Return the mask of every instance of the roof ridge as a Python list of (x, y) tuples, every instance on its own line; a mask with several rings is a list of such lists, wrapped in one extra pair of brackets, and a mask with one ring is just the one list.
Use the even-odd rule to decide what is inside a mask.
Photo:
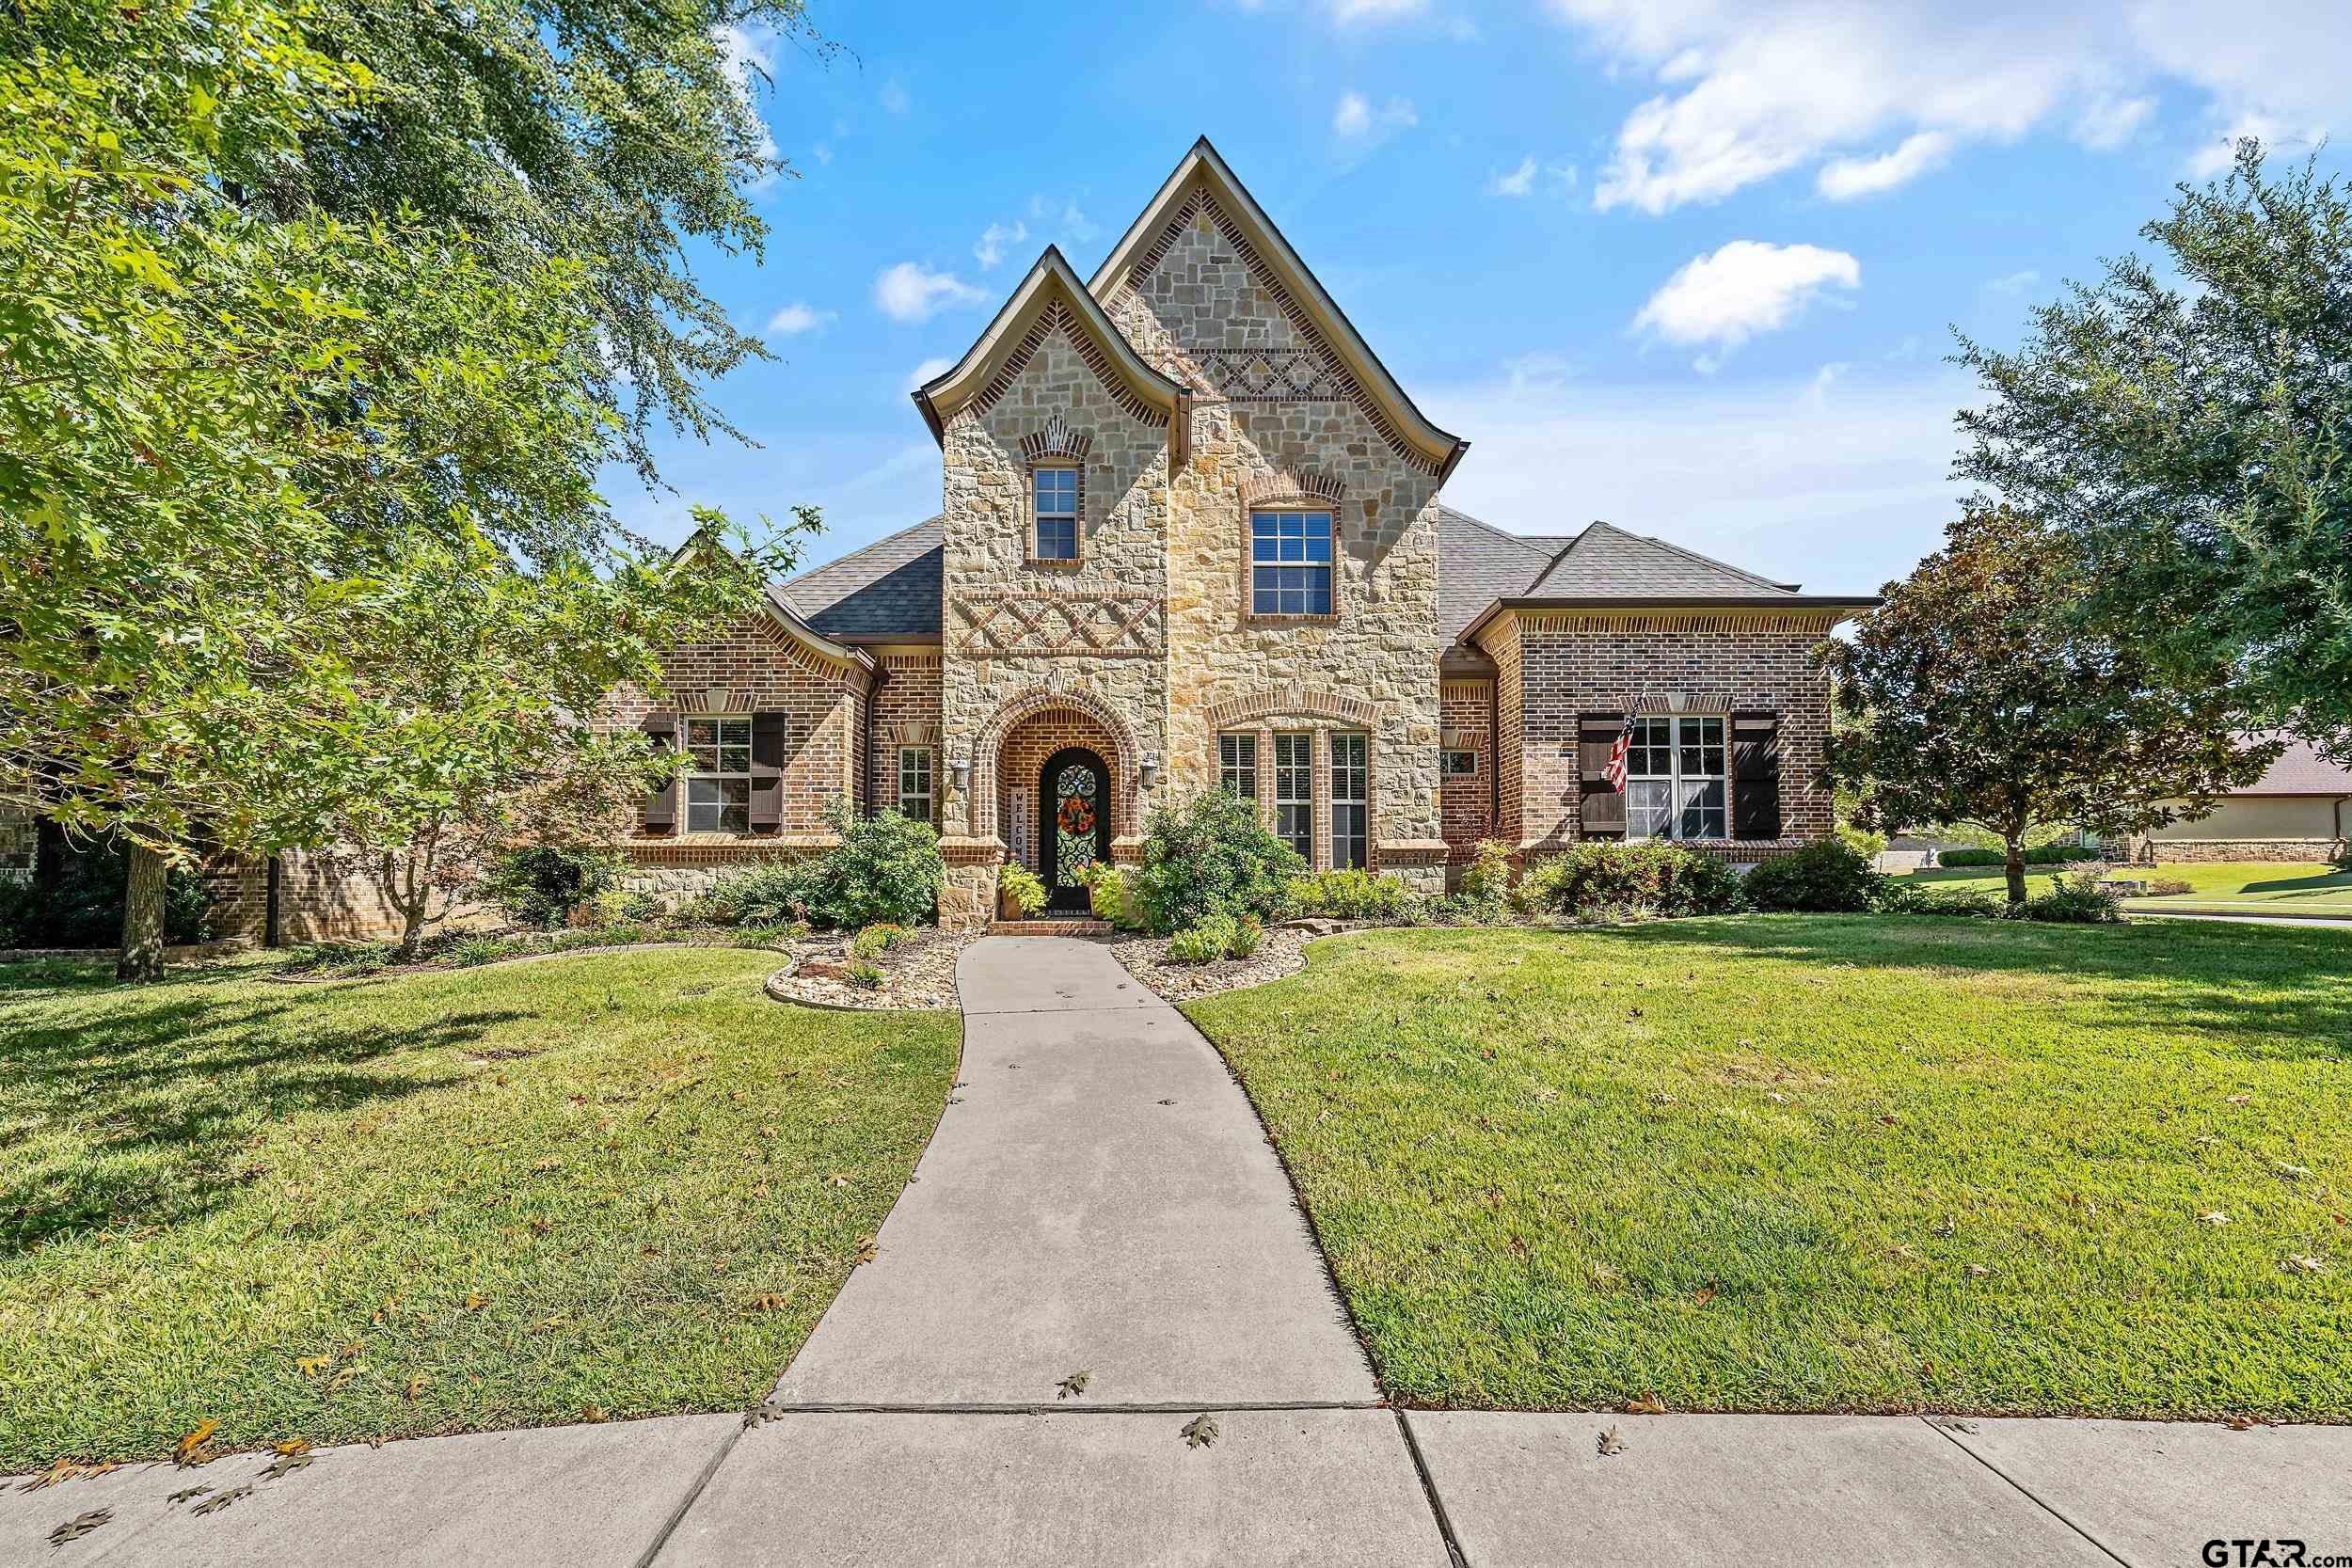
[(1446, 502), (1438, 501), (1438, 510), (1455, 519), (1518, 545), (1538, 555), (1550, 554), (1544, 546), (1537, 544), (1531, 536), (1520, 534), (1489, 523), (1465, 513)]
[(944, 513), (938, 513), (914, 524), (882, 536), (857, 549), (806, 569), (790, 578), (769, 583), (771, 589), (784, 590), (803, 582), (818, 575), (855, 562), (887, 546), (935, 524), (944, 524)]
[[(1596, 519), (1583, 532), (1588, 533), (1595, 528), (1606, 529), (1618, 535), (1656, 546), (1688, 560), (1730, 573), (1763, 587), (1792, 593), (1800, 592), (1801, 584), (1770, 579), (1738, 566), (1656, 536), (1633, 532), (1601, 519)], [(1579, 533), (1580, 542), (1585, 534)]]

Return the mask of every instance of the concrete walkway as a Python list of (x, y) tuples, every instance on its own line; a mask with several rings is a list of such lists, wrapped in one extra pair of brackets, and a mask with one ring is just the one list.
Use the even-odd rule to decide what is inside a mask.
[[(2162, 1568), (2201, 1561), (2207, 1541), (2303, 1540), (2313, 1556), (2352, 1553), (2352, 1428), (2255, 1429), (2108, 1421), (1393, 1412), (1379, 1406), (1373, 1378), (1256, 1117), (1207, 1042), (1095, 945), (1057, 939), (1006, 938), (968, 947), (959, 975), (967, 1019), (961, 1081), (869, 1264), (858, 1270), (779, 1384), (770, 1419), (700, 1417), (453, 1437), (334, 1450), (283, 1481), (255, 1481), (267, 1456), (228, 1459), (192, 1472), (153, 1465), (37, 1492), (0, 1490), (0, 1563), (310, 1568), (485, 1563), (597, 1568), (703, 1565), (1358, 1564), (1534, 1568), (1583, 1563), (1795, 1565), (2018, 1563)], [(173, 1493), (254, 1488), (209, 1517)], [(104, 1526), (52, 1549), (54, 1527), (103, 1508)], [(1186, 1444), (1184, 1427), (1207, 1414), (1218, 1430), (1206, 1447)]]

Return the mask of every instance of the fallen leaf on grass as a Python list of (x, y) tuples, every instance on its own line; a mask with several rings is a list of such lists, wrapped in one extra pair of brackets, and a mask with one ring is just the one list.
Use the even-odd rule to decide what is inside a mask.
[(1598, 1433), (1597, 1450), (1600, 1456), (1613, 1456), (1623, 1452), (1623, 1444), (1616, 1427), (1613, 1426)]
[(875, 1260), (878, 1255), (878, 1241), (873, 1236), (860, 1237), (856, 1243), (853, 1262), (857, 1264), (870, 1263)]
[(489, 1297), (479, 1292), (471, 1292), (465, 1298), (464, 1307), (467, 1311), (478, 1310), (487, 1305)]
[(1188, 1447), (1197, 1449), (1211, 1446), (1219, 1435), (1219, 1425), (1212, 1416), (1203, 1414), (1195, 1418), (1181, 1430), (1181, 1434)]
[(599, 1405), (592, 1403), (583, 1406), (581, 1412), (581, 1420), (590, 1423), (602, 1423), (609, 1419), (608, 1413)]
[(1661, 1399), (1654, 1393), (1629, 1401), (1625, 1408), (1629, 1414), (1645, 1415), (1663, 1415), (1667, 1408)]
[(2327, 1264), (2315, 1257), (2309, 1255), (2293, 1255), (2284, 1260), (2282, 1266), (2293, 1272), (2314, 1274), (2326, 1272)]
[(198, 1462), (197, 1456), (217, 1429), (218, 1419), (205, 1418), (175, 1443), (173, 1454), (175, 1463), (184, 1466)]
[(1710, 1284), (1703, 1287), (1694, 1292), (1694, 1304), (1704, 1307), (1714, 1299), (1719, 1292), (1718, 1287)]
[(746, 1308), (754, 1312), (773, 1312), (781, 1309), (787, 1305), (787, 1292), (767, 1292), (753, 1298)]
[(29, 1492), (58, 1484), (66, 1481), (91, 1478), (106, 1473), (118, 1467), (112, 1461), (87, 1465), (61, 1455), (44, 1469), (24, 1481), (17, 1489), (22, 1492)]
[(1064, 1378), (1057, 1386), (1057, 1398), (1066, 1399), (1082, 1395), (1090, 1381), (1090, 1370), (1080, 1370)]
[(280, 1455), (294, 1455), (308, 1451), (312, 1447), (308, 1439), (298, 1437), (272, 1444), (273, 1451)]
[(561, 1169), (564, 1163), (562, 1157), (550, 1155), (535, 1161), (532, 1166), (533, 1171), (547, 1172)]
[(1971, 1276), (1978, 1277), (1989, 1275), (1992, 1270), (1989, 1266), (1979, 1263), (1972, 1262), (1965, 1265), (1965, 1273)]
[(113, 1515), (110, 1508), (101, 1508), (81, 1513), (55, 1528), (48, 1537), (51, 1546), (56, 1547), (82, 1537), (109, 1523)]
[(411, 1378), (406, 1385), (404, 1391), (405, 1399), (411, 1402), (416, 1401), (432, 1381), (428, 1375), (420, 1374)]
[(2223, 1423), (2227, 1429), (2237, 1432), (2255, 1430), (2261, 1423), (2249, 1418), (2234, 1415), (2224, 1418)]
[(325, 1370), (333, 1362), (331, 1354), (299, 1356), (295, 1357), (295, 1366), (298, 1373), (305, 1376), (313, 1376)]
[(207, 1515), (226, 1509), (244, 1497), (251, 1495), (253, 1488), (249, 1482), (216, 1493), (195, 1506), (191, 1512), (197, 1515)]
[(327, 1380), (326, 1386), (330, 1393), (340, 1391), (350, 1384), (359, 1369), (355, 1365), (342, 1368)]
[(2231, 1218), (2227, 1212), (2219, 1211), (2212, 1211), (2201, 1213), (2199, 1217), (2199, 1223), (2213, 1227), (2217, 1227), (2231, 1224)]
[(2250, 1093), (2243, 1092), (2227, 1097), (2227, 1103), (2234, 1105), (2243, 1105), (2250, 1102), (2253, 1097)]

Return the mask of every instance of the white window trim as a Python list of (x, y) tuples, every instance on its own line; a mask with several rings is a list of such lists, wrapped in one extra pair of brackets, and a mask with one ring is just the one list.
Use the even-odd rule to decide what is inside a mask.
[[(1224, 731), (1217, 735), (1217, 775), (1219, 786), (1246, 801), (1255, 804), (1261, 795), (1259, 781), (1263, 759), (1257, 755), (1257, 733), (1248, 731)], [(1237, 752), (1245, 748), (1248, 752), (1248, 761), (1229, 766), (1225, 760), (1227, 742), (1232, 742)], [(1250, 791), (1244, 795), (1229, 782), (1229, 775), (1247, 772), (1250, 783)]]
[[(692, 768), (684, 775), (684, 831), (688, 832), (748, 832), (752, 772), (753, 718), (747, 713), (685, 715), (680, 719), (680, 739), (691, 760), (695, 759), (691, 727), (699, 722), (717, 726), (712, 749), (715, 756), (724, 752), (730, 743), (725, 740), (725, 726), (739, 724), (743, 728), (741, 745), (745, 766), (741, 772)], [(738, 830), (716, 826), (700, 828), (694, 826), (693, 784), (698, 782), (725, 782), (738, 780), (744, 782), (744, 828)], [(728, 808), (723, 800), (717, 808), (723, 814)]]
[[(1362, 808), (1362, 858), (1353, 861), (1350, 868), (1370, 870), (1372, 841), (1370, 811), (1371, 736), (1366, 731), (1333, 731), (1329, 736), (1330, 802), (1327, 864), (1335, 868), (1343, 867), (1341, 820), (1343, 808)], [(1343, 744), (1360, 744), (1362, 766), (1343, 768), (1338, 756)], [(1339, 791), (1343, 771), (1355, 775), (1355, 786), (1360, 793), (1343, 796)], [(1352, 847), (1356, 834), (1346, 834)]]
[[(900, 746), (896, 749), (895, 767), (897, 780), (896, 805), (900, 814), (927, 823), (934, 821), (937, 804), (937, 760), (933, 748), (926, 746)], [(908, 758), (913, 755), (922, 756), (922, 781), (927, 787), (922, 793), (911, 795), (906, 789)], [(924, 801), (924, 810), (919, 814), (907, 811), (907, 802), (913, 799)]]
[[(1667, 726), (1667, 773), (1628, 773), (1627, 787), (1626, 840), (1630, 843), (1652, 839), (1687, 843), (1725, 843), (1731, 841), (1729, 720), (1718, 715), (1636, 714), (1633, 721), (1638, 725), (1663, 721)], [(1721, 813), (1724, 826), (1721, 834), (1684, 836), (1681, 827), (1685, 784), (1705, 784), (1710, 782), (1722, 784)], [(1685, 775), (1682, 767), (1682, 727), (1687, 724), (1703, 727), (1710, 723), (1717, 727), (1717, 750), (1724, 762), (1721, 771)], [(1631, 799), (1636, 783), (1667, 784), (1666, 831), (1661, 834), (1635, 832), (1637, 810)]]
[[(1029, 476), (1030, 522), (1027, 556), (1035, 563), (1061, 566), (1074, 565), (1084, 554), (1084, 473), (1076, 462), (1043, 460), (1032, 464)], [(1067, 472), (1073, 475), (1071, 511), (1047, 513), (1039, 509), (1039, 476), (1048, 472)], [(1071, 522), (1073, 550), (1069, 556), (1047, 556), (1041, 550), (1042, 524), (1047, 520)]]
[[(1245, 602), (1248, 615), (1253, 620), (1279, 622), (1336, 622), (1341, 611), (1340, 515), (1337, 505), (1298, 502), (1258, 504), (1245, 508), (1243, 552)], [(1329, 518), (1328, 557), (1323, 562), (1259, 562), (1256, 557), (1256, 518), (1262, 515), (1276, 516), (1287, 515), (1319, 515)], [(1325, 572), (1329, 610), (1293, 611), (1259, 609), (1255, 584), (1256, 572), (1261, 566), (1317, 568)]]
[[(1273, 735), (1273, 831), (1286, 844), (1298, 847), (1292, 835), (1282, 831), (1280, 815), (1285, 807), (1294, 807), (1304, 814), (1306, 847), (1299, 852), (1311, 865), (1314, 862), (1314, 780), (1316, 751), (1312, 731), (1284, 731)], [(1304, 746), (1306, 753), (1304, 764), (1286, 768), (1279, 761), (1285, 740)], [(1303, 784), (1304, 793), (1294, 796), (1283, 793), (1284, 773), (1293, 773)]]

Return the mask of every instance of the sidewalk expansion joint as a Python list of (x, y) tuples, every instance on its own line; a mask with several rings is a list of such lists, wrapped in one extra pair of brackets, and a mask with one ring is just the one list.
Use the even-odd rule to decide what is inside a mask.
[(2130, 1561), (2073, 1519), (2015, 1479), (1964, 1441), (1962, 1435), (1947, 1428), (1935, 1418), (1921, 1416), (1919, 1419), (2026, 1499), (2072, 1530), (2106, 1556), (2125, 1568), (2134, 1568)]

